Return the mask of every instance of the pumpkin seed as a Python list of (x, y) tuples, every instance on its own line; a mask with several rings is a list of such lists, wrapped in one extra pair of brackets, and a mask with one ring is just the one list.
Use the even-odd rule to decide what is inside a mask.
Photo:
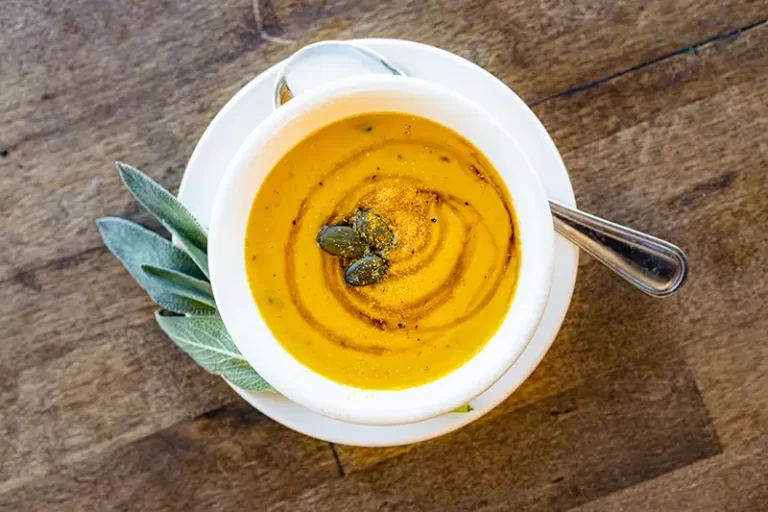
[(352, 228), (360, 235), (362, 239), (370, 245), (374, 250), (383, 251), (391, 247), (394, 240), (394, 235), (389, 225), (380, 215), (368, 210), (358, 210), (351, 220)]
[(353, 259), (359, 258), (364, 255), (367, 249), (366, 245), (359, 235), (351, 228), (347, 226), (326, 226), (320, 230), (317, 236), (317, 242), (321, 249), (334, 256)]
[(374, 284), (381, 280), (386, 275), (389, 265), (386, 259), (377, 254), (368, 254), (351, 264), (348, 268), (345, 274), (345, 282), (351, 286), (365, 286)]

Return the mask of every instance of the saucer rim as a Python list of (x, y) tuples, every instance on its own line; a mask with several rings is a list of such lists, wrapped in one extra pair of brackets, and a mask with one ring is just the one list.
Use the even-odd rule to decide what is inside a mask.
[[(549, 349), (557, 334), (570, 304), (575, 283), (578, 264), (578, 250), (557, 236), (556, 245), (556, 270), (560, 266), (557, 285), (565, 292), (560, 298), (553, 319), (549, 319), (551, 335), (543, 340), (537, 340), (538, 331), (545, 327), (542, 321), (534, 338), (516, 362), (495, 385), (471, 402), (475, 410), (462, 414), (450, 414), (407, 425), (379, 426), (353, 424), (328, 418), (289, 402), (286, 398), (274, 393), (253, 393), (227, 383), (251, 405), (275, 421), (298, 432), (325, 441), (354, 446), (379, 447), (403, 445), (434, 438), (462, 427), (481, 417), (511, 395), (531, 374)], [(559, 168), (550, 172), (558, 183), (552, 197), (569, 206), (576, 206), (569, 177), (560, 155), (546, 130), (526, 104), (508, 87), (479, 66), (450, 52), (424, 44), (394, 39), (361, 39), (348, 41), (369, 48), (395, 60), (389, 53), (407, 49), (418, 56), (409, 56), (415, 61), (425, 59), (429, 54), (441, 56), (444, 65), (455, 65), (472, 68), (485, 80), (490, 80), (503, 86), (505, 94), (528, 114), (530, 127), (536, 134), (546, 154), (547, 165)], [(194, 203), (199, 200), (200, 192), (195, 196), (194, 180), (204, 176), (204, 153), (212, 140), (226, 128), (225, 123), (233, 116), (229, 115), (244, 98), (260, 91), (265, 86), (270, 88), (267, 100), (271, 112), (272, 82), (283, 61), (267, 69), (251, 80), (234, 95), (216, 115), (204, 132), (190, 159), (179, 189), (179, 199), (194, 213), (196, 209)], [(521, 367), (526, 355), (535, 353), (515, 380), (506, 384), (500, 395), (489, 402), (482, 400), (512, 372)], [(298, 413), (284, 410), (287, 405), (301, 408)], [(216, 190), (205, 189), (209, 195), (214, 196)], [(203, 218), (208, 225), (209, 210)], [(553, 306), (551, 296), (546, 310)], [(539, 166), (534, 165), (538, 174), (542, 174)], [(351, 436), (353, 430), (361, 430)]]

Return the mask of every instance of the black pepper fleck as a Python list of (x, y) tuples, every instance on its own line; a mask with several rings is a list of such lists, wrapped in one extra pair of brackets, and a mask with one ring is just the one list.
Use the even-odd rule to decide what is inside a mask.
[(433, 218), (430, 219), (432, 223), (436, 223), (437, 221), (437, 219), (433, 217)]

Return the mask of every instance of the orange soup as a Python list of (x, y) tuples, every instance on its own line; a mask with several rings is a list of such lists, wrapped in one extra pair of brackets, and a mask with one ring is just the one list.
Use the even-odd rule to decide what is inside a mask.
[[(515, 217), (509, 195), (498, 173), (474, 146), (450, 129), (426, 119), (398, 113), (376, 113), (345, 119), (320, 129), (291, 149), (269, 173), (254, 200), (247, 226), (245, 255), (249, 285), (262, 317), (278, 341), (295, 359), (314, 371), (337, 382), (364, 389), (393, 390), (416, 386), (439, 378), (470, 360), (496, 332), (511, 304), (518, 276), (519, 256)], [(337, 251), (337, 243), (349, 243), (349, 250)]]

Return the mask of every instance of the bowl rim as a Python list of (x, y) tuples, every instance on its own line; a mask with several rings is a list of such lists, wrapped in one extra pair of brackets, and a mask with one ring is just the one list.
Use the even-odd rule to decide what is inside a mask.
[[(295, 98), (269, 116), (252, 131), (230, 162), (215, 200), (210, 225), (209, 264), (213, 289), (221, 317), (235, 344), (254, 369), (288, 399), (321, 414), (347, 422), (375, 425), (387, 425), (411, 423), (443, 414), (473, 399), (499, 379), (517, 359), (532, 337), (544, 311), (552, 280), (554, 233), (547, 200), (538, 178), (519, 145), (495, 119), (470, 100), (445, 87), (416, 78), (362, 75), (316, 88)], [(396, 391), (363, 390), (340, 384), (314, 372), (292, 357), (274, 337), (264, 321), (252, 296), (245, 272), (245, 228), (252, 203), (267, 173), (291, 147), (322, 126), (358, 113), (393, 110), (433, 118), (416, 109), (423, 109), (446, 118), (436, 119), (460, 134), (481, 150), (499, 172), (509, 192), (516, 212), (521, 243), (521, 259), (516, 292), (501, 326), (475, 357), (450, 373), (420, 386)], [(346, 101), (378, 105), (385, 100), (408, 103), (409, 110), (373, 107), (331, 116), (320, 122), (326, 111), (335, 110)], [(254, 167), (259, 167), (260, 179), (254, 177)], [(456, 126), (458, 118), (469, 126)], [(527, 300), (519, 301), (522, 291)], [(512, 177), (515, 183), (514, 190), (509, 181)]]

